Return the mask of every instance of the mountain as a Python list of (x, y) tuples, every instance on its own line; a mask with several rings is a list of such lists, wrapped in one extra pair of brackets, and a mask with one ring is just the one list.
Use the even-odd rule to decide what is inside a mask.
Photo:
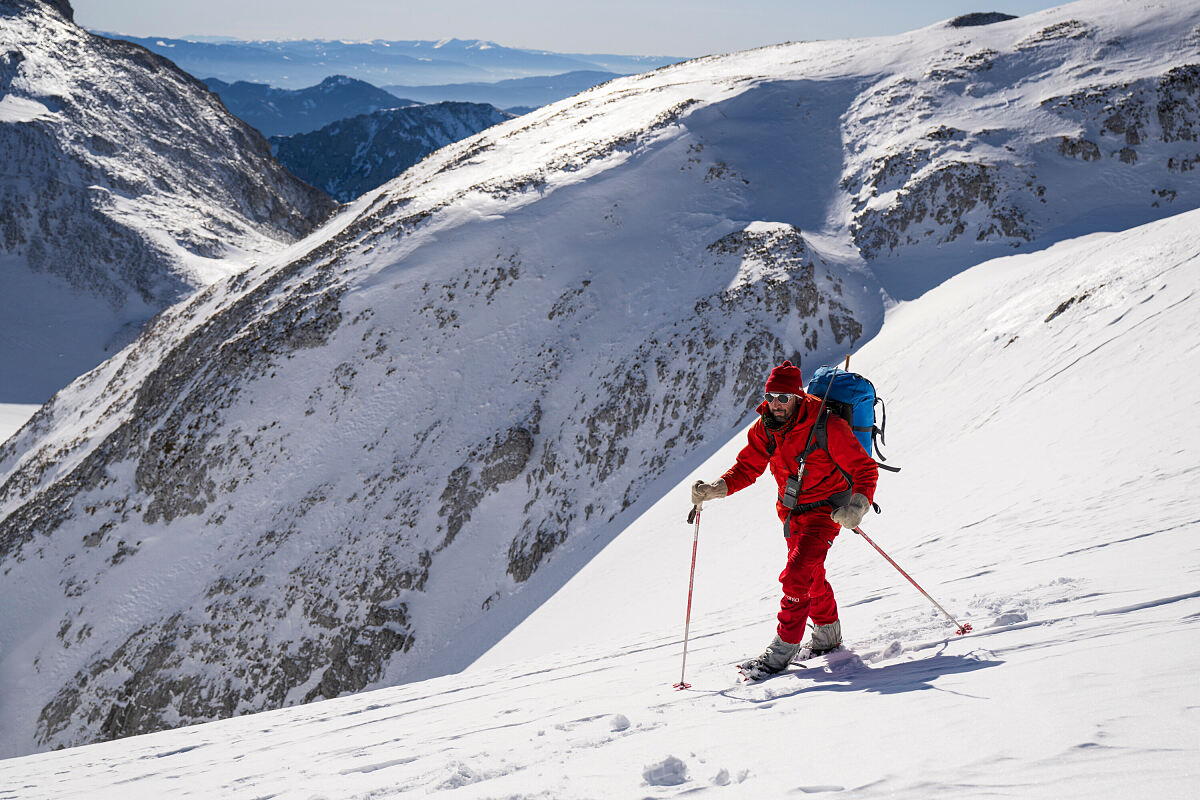
[(445, 102), (432, 105), (383, 110), (342, 120), (313, 132), (271, 139), (273, 153), (292, 173), (341, 202), (348, 202), (394, 178), (432, 152), (513, 117), (490, 105), (473, 103)]
[(395, 95), (415, 98), (420, 102), (459, 101), (463, 102), (486, 103), (505, 109), (517, 107), (531, 109), (560, 100), (618, 77), (617, 73), (592, 70), (582, 70), (556, 75), (509, 79), (493, 82), (483, 82), (429, 86), (388, 86), (382, 87)]
[(602, 55), (581, 57), (545, 51), (513, 48), (486, 41), (461, 39), (353, 42), (322, 40), (251, 41), (231, 40), (212, 41), (148, 37), (131, 37), (105, 32), (104, 36), (128, 40), (166, 57), (193, 75), (214, 77), (226, 82), (249, 81), (279, 87), (297, 89), (320, 82), (329, 75), (345, 75), (379, 86), (386, 84), (408, 84), (421, 85), (499, 80), (593, 69), (630, 75), (682, 60), (674, 57)]
[[(774, 579), (784, 555), (769, 476), (731, 498), (706, 504), (701, 515), (687, 663), (681, 643), (694, 529), (685, 523), (689, 483), (724, 471), (745, 441), (742, 430), (714, 443), (714, 456), (663, 476), (660, 500), (634, 519), (585, 567), (558, 559), (547, 565), (570, 582), (497, 646), (463, 672), (316, 704), (1, 762), (0, 776), (23, 800), (173, 798), (339, 797), (344, 798), (852, 797), (863, 800), (925, 800), (932, 797), (1079, 800), (1101, 797), (1188, 798), (1195, 792), (1196, 655), (1200, 650), (1195, 430), (1178, 423), (1197, 414), (1196, 378), (1180, 366), (1180, 354), (1198, 350), (1200, 212), (1192, 211), (1122, 233), (1096, 235), (981, 264), (889, 314), (879, 334), (856, 354), (850, 366), (872, 377), (888, 402), (889, 455), (904, 471), (882, 477), (878, 497), (885, 511), (863, 525), (868, 534), (954, 616), (975, 628), (964, 637), (863, 540), (846, 531), (834, 542), (828, 561), (848, 647), (759, 684), (738, 684), (731, 663), (761, 650), (772, 631), (779, 589)], [(1106, 435), (1136, 411), (1126, 385), (1162, 387), (1131, 435)], [(455, 574), (460, 587), (472, 587), (477, 573)], [(692, 687), (674, 690), (682, 670)]]
[(414, 105), (416, 101), (404, 99), (362, 81), (336, 75), (327, 78), (317, 85), (297, 90), (278, 89), (267, 85), (241, 81), (230, 84), (214, 78), (205, 79), (204, 83), (219, 96), (229, 111), (268, 137), (313, 131), (345, 118), (371, 113), (378, 110)]
[(168, 305), (309, 233), (335, 206), (330, 198), (293, 178), (274, 161), (265, 138), (227, 113), (215, 95), (164, 59), (135, 45), (91, 35), (72, 24), (69, 4), (18, 0), (0, 0), (0, 151), (6, 155), (0, 186), (0, 365), (0, 404), (38, 404), (132, 340), (144, 323)]
[[(1200, 207), (1200, 191), (1189, 174), (1200, 128), (1200, 9), (1182, 3), (1151, 8), (1088, 0), (1021, 18), (968, 28), (940, 24), (897, 37), (784, 45), (694, 61), (610, 82), (448, 146), (353, 203), (301, 243), (163, 312), (136, 342), (64, 390), (0, 450), (0, 633), (0, 676), (23, 691), (0, 696), (0, 749), (9, 755), (120, 737), (453, 673), (473, 663), (748, 421), (769, 366), (788, 356), (810, 366), (842, 358), (876, 335), (893, 300), (911, 300), (969, 265)], [(1102, 449), (1020, 459), (1013, 428), (987, 426), (1004, 397), (1017, 405), (1032, 447), (1045, 439), (1046, 414), (1078, 442), (1129, 441), (1069, 425), (1076, 404), (1110, 421), (1132, 409), (1119, 369), (1076, 384), (1069, 368), (1129, 326), (1172, 334), (1142, 312), (1191, 305), (1173, 277), (1153, 304), (1154, 271), (1110, 307), (1121, 263), (1110, 263), (1094, 283), (1022, 274), (1015, 285), (1054, 288), (1055, 307), (1036, 296), (1021, 315), (996, 283), (977, 310), (988, 326), (911, 327), (913, 359), (877, 371), (883, 387), (903, 382), (914, 399), (936, 394), (940, 384), (889, 372), (907, 363), (936, 365), (935, 378), (953, 376), (955, 354), (1006, 350), (1010, 371), (964, 370), (964, 387), (984, 395), (979, 408), (953, 399), (956, 416), (907, 412), (915, 430), (993, 446), (1009, 482), (983, 481), (960, 493), (931, 481), (906, 496), (921, 525), (952, 511), (961, 533), (944, 546), (966, 584), (996, 566), (967, 552), (976, 535), (1011, 536), (1022, 564), (1052, 555), (1021, 543), (1080, 542), (1078, 532), (1027, 528), (1029, 518), (1070, 527), (1079, 508), (1102, 507), (1129, 537), (1175, 527), (1180, 491), (1159, 495), (1155, 477), (1177, 490), (1187, 474), (1185, 447), (1154, 473), (1100, 460)], [(1022, 349), (1044, 325), (1072, 320), (1071, 311), (1098, 310), (1092, 331), (1047, 362)], [(1131, 482), (1114, 494), (1049, 475), (1100, 462)], [(993, 455), (972, 449), (972, 460), (916, 474), (958, 476)], [(1040, 385), (1066, 386), (1062, 404), (1034, 403)], [(1094, 261), (1103, 250), (1076, 250), (1071, 258)], [(1152, 529), (1131, 525), (1156, 508)], [(763, 597), (777, 598), (768, 572)]]

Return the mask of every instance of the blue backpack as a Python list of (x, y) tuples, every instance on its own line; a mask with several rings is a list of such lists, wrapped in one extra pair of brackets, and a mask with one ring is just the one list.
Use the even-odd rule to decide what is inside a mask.
[[(886, 408), (882, 399), (878, 397), (872, 383), (863, 376), (829, 366), (821, 366), (815, 370), (806, 388), (807, 393), (826, 399), (827, 407), (847, 422), (868, 455), (877, 458), (877, 464), (885, 470), (898, 472), (899, 468), (887, 466), (879, 462), (886, 460), (879, 450), (879, 444), (885, 444)], [(875, 409), (877, 404), (882, 412), (877, 426)]]

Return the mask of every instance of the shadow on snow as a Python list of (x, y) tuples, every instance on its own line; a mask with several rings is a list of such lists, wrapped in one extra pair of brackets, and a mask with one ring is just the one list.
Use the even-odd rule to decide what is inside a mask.
[[(960, 655), (938, 655), (917, 660), (872, 667), (858, 657), (824, 666), (801, 667), (769, 679), (770, 692), (768, 697), (747, 697), (740, 693), (747, 687), (760, 684), (749, 684), (718, 692), (726, 697), (756, 703), (773, 702), (790, 697), (816, 692), (869, 692), (888, 694), (934, 689), (933, 681), (944, 676), (965, 673), (998, 666), (1005, 662), (997, 660), (989, 660), (973, 654)], [(775, 690), (778, 682), (791, 678), (779, 691)], [(793, 691), (789, 688), (792, 683), (797, 684)]]

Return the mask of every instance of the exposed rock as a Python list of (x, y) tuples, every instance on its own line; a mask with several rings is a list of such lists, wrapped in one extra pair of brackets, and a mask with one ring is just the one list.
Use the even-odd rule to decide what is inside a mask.
[(1096, 161), (1100, 159), (1101, 155), (1098, 145), (1085, 139), (1064, 137), (1060, 137), (1059, 144), (1059, 151), (1062, 155), (1073, 158), (1078, 158), (1084, 161)]
[(1014, 181), (1000, 177), (1007, 166), (973, 162), (944, 162), (936, 167), (919, 173), (911, 178), (892, 203), (883, 208), (866, 208), (857, 214), (850, 230), (855, 242), (866, 257), (876, 258), (936, 236), (939, 243), (947, 243), (971, 233), (977, 242), (1001, 238), (1010, 242), (1030, 242), (1034, 235), (1020, 209), (1002, 201), (1005, 187)]
[(1018, 50), (1031, 50), (1052, 43), (1068, 39), (1079, 39), (1091, 37), (1093, 33), (1090, 26), (1080, 20), (1065, 20), (1046, 27), (1018, 42), (1016, 46)]
[(974, 12), (955, 17), (947, 23), (948, 26), (957, 28), (989, 25), (1017, 18), (1016, 16), (999, 12)]
[(1157, 116), (1165, 142), (1196, 141), (1200, 130), (1200, 65), (1192, 64), (1172, 69), (1163, 77), (1159, 84), (1159, 98), (1156, 106)]

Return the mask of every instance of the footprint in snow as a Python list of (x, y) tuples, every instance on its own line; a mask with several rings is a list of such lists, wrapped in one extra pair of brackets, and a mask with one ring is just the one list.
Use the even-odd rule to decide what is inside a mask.
[(655, 786), (674, 786), (682, 784), (688, 780), (688, 772), (686, 764), (676, 756), (669, 756), (662, 761), (648, 766), (643, 770), (643, 777), (646, 783)]
[(857, 671), (865, 666), (861, 658), (855, 653), (848, 651), (834, 651), (827, 656), (827, 668), (830, 673), (835, 676), (840, 676), (852, 673)]
[(1028, 616), (1025, 612), (1018, 610), (1010, 610), (1002, 613), (993, 620), (991, 627), (1000, 627), (1017, 624), (1028, 620)]
[(887, 647), (875, 656), (869, 659), (873, 662), (876, 662), (894, 658), (900, 655), (904, 649), (902, 643), (898, 640), (893, 640)]

